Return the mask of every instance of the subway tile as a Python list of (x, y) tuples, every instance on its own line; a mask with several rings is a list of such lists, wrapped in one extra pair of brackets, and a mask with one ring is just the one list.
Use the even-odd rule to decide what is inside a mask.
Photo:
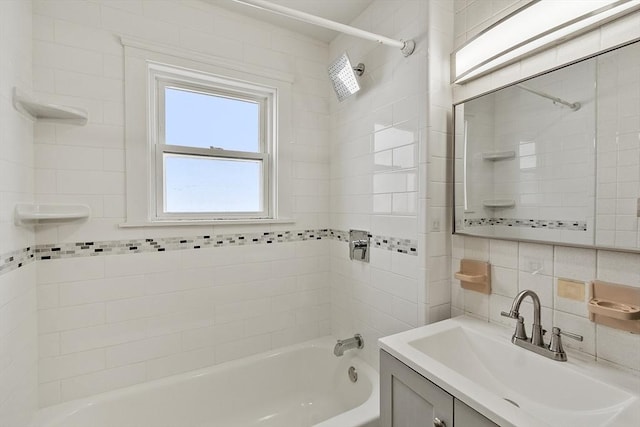
[(509, 268), (511, 269), (518, 268), (518, 242), (507, 241), (503, 240), (490, 240), (490, 250), (489, 260), (492, 265)]
[(143, 276), (140, 275), (136, 276), (130, 276), (82, 281), (72, 281), (59, 284), (59, 302), (60, 306), (76, 305), (99, 302), (132, 298), (141, 296), (145, 294), (145, 285)]
[(41, 284), (67, 282), (103, 278), (105, 270), (105, 260), (101, 258), (71, 258), (52, 261), (49, 260), (37, 263), (37, 283)]
[(45, 66), (51, 68), (78, 72), (97, 76), (101, 76), (103, 71), (103, 60), (102, 55), (94, 51), (85, 50), (50, 42), (35, 41), (33, 48), (34, 65)]
[(562, 343), (564, 347), (570, 348), (592, 355), (596, 355), (596, 324), (586, 318), (577, 316), (559, 311), (554, 311), (554, 326), (561, 328), (563, 331), (583, 336), (583, 341), (574, 340), (566, 336), (562, 338)]
[(71, 3), (67, 2), (35, 1), (33, 7), (33, 14), (42, 15), (61, 20), (84, 24), (96, 27), (100, 27), (100, 5), (92, 3), (76, 2)]
[(129, 321), (83, 328), (79, 326), (73, 330), (63, 331), (60, 335), (60, 350), (62, 354), (73, 353), (93, 349), (101, 348), (128, 342), (139, 340), (145, 337), (147, 329), (147, 321), (143, 318)]
[(105, 365), (104, 349), (99, 349), (86, 352), (81, 352), (60, 356), (40, 359), (39, 364), (39, 382), (43, 383), (97, 371), (104, 369)]
[(106, 357), (106, 367), (113, 367), (127, 365), (158, 358), (181, 352), (182, 339), (180, 334), (170, 334), (131, 342), (108, 347), (105, 351)]
[(196, 309), (188, 311), (182, 311), (161, 316), (156, 316), (147, 318), (147, 335), (150, 336), (164, 335), (183, 331), (193, 329), (205, 327), (214, 324), (214, 309)]
[(596, 277), (596, 251), (591, 249), (586, 249), (557, 246), (554, 251), (554, 276), (559, 277), (576, 280), (587, 281), (591, 280)]
[(596, 346), (597, 357), (614, 363), (636, 371), (640, 371), (640, 336), (601, 325), (596, 325), (596, 331), (597, 337), (596, 341), (597, 347)]
[(44, 334), (52, 332), (61, 331), (87, 327), (103, 324), (105, 320), (105, 313), (104, 304), (100, 303), (75, 306), (64, 307), (40, 310), (38, 314), (39, 333)]
[(138, 15), (132, 14), (126, 11), (113, 8), (103, 5), (101, 17), (102, 27), (111, 31), (114, 33), (141, 37), (148, 40), (152, 40), (158, 43), (177, 45), (179, 38), (179, 30), (174, 26)]
[(72, 378), (63, 379), (60, 383), (61, 393), (61, 398), (63, 401), (77, 399), (82, 397), (91, 396), (100, 393), (144, 382), (146, 378), (146, 367), (143, 362), (138, 364), (125, 366), (77, 376)]
[(597, 253), (597, 278), (603, 280), (630, 286), (639, 286), (640, 282), (640, 254), (631, 253), (627, 253), (599, 250)]
[(540, 244), (526, 243), (519, 243), (519, 268), (521, 271), (541, 274), (551, 276), (553, 275), (553, 246)]
[(491, 282), (492, 293), (493, 293), (512, 298), (515, 297), (519, 290), (518, 281), (518, 271), (515, 269), (505, 268), (492, 265), (491, 268)]
[(59, 403), (61, 398), (60, 387), (60, 381), (54, 381), (43, 384), (40, 384), (38, 388), (38, 403), (40, 407), (44, 407)]
[(259, 335), (234, 341), (219, 345), (215, 349), (215, 363), (221, 363), (238, 359), (269, 350), (271, 349), (271, 337), (269, 333), (264, 335)]

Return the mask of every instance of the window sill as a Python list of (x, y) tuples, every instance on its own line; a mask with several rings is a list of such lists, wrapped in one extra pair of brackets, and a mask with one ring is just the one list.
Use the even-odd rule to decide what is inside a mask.
[(295, 223), (295, 219), (239, 219), (237, 220), (229, 219), (227, 220), (165, 220), (151, 221), (127, 222), (119, 224), (119, 228), (132, 228), (155, 227), (193, 226), (206, 226), (245, 225), (274, 224), (291, 224)]

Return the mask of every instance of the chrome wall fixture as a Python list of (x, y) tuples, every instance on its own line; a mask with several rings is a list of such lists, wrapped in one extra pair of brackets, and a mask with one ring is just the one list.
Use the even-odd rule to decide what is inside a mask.
[(349, 255), (351, 260), (355, 260), (369, 263), (370, 251), (370, 237), (368, 231), (356, 230), (350, 230), (349, 235)]

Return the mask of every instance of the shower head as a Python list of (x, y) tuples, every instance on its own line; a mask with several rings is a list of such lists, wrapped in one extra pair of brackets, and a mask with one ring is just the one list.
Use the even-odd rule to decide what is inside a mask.
[(355, 67), (352, 67), (351, 63), (347, 54), (345, 52), (331, 64), (328, 69), (328, 74), (339, 101), (342, 101), (360, 90), (360, 86), (356, 77), (363, 75), (365, 68), (364, 64), (360, 63)]

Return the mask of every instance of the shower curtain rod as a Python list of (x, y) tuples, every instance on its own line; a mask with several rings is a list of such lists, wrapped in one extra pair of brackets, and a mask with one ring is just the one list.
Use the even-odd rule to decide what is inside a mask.
[(374, 41), (381, 44), (393, 47), (400, 48), (402, 53), (406, 57), (412, 54), (415, 48), (415, 42), (412, 40), (396, 40), (357, 28), (320, 17), (263, 0), (231, 0), (237, 3), (261, 9), (287, 17), (354, 36)]
[(533, 89), (525, 85), (521, 84), (517, 84), (516, 86), (526, 91), (534, 94), (551, 100), (555, 103), (558, 103), (566, 106), (575, 111), (579, 110), (582, 105), (578, 102), (571, 103), (562, 99), (538, 90)]

